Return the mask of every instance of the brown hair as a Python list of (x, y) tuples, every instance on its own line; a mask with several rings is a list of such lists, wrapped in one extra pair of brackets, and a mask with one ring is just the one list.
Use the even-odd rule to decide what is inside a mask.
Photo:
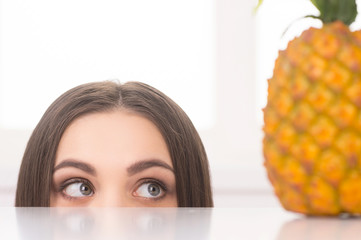
[(39, 207), (47, 207), (50, 203), (50, 195), (54, 163), (57, 150), (62, 135), (71, 122), (77, 118), (86, 114), (124, 108), (140, 114), (154, 123), (162, 133), (170, 154), (175, 173), (178, 207), (213, 207), (213, 203), (208, 162), (205, 150), (198, 134), (191, 121), (180, 107), (165, 95), (156, 89), (143, 83), (135, 82), (129, 82), (125, 84), (119, 84), (109, 81), (84, 84), (76, 87), (66, 92), (57, 99), (47, 110), (34, 130), (28, 142), (23, 158), (18, 178), (15, 206), (20, 207), (34, 206)]

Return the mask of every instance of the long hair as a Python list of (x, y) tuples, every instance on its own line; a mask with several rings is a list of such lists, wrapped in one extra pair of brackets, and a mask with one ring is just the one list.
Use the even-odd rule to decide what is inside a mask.
[(15, 207), (48, 207), (50, 203), (50, 197), (54, 164), (57, 150), (61, 137), (68, 126), (76, 119), (86, 114), (109, 111), (117, 109), (127, 109), (139, 114), (154, 123), (161, 133), (167, 145), (171, 158), (175, 174), (178, 207), (213, 207), (213, 202), (208, 162), (205, 150), (197, 131), (188, 117), (178, 105), (160, 91), (146, 84), (137, 82), (129, 82), (125, 84), (119, 84), (109, 81), (84, 84), (67, 91), (51, 104), (34, 130), (28, 142), (22, 161), (19, 173), (16, 194)]

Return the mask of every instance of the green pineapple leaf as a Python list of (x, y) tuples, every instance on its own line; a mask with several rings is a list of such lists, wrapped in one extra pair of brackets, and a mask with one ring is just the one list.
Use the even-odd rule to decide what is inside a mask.
[(257, 12), (259, 8), (263, 2), (263, 0), (258, 0), (258, 3), (254, 10), (254, 12)]
[(325, 23), (330, 23), (338, 20), (343, 22), (344, 24), (349, 25), (355, 21), (357, 14), (357, 9), (356, 0), (311, 0), (311, 1), (316, 8), (320, 11), (320, 14), (319, 19), (320, 19)]

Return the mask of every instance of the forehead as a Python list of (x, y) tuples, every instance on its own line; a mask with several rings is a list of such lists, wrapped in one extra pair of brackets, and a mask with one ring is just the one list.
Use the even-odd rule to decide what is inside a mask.
[(109, 166), (118, 167), (122, 165), (126, 166), (139, 160), (160, 159), (166, 162), (171, 166), (172, 165), (167, 146), (158, 128), (150, 121), (146, 118), (134, 113), (122, 110), (116, 110), (110, 112), (94, 113), (83, 116), (75, 120), (68, 126), (61, 139), (57, 150), (56, 161), (55, 165), (62, 160), (70, 158), (82, 160), (97, 166), (108, 164)]

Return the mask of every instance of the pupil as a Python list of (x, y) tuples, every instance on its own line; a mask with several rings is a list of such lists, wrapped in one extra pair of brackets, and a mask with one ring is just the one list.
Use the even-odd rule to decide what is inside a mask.
[(159, 186), (158, 186), (154, 184), (149, 184), (148, 189), (148, 193), (149, 191), (150, 195), (155, 196), (159, 195), (160, 191), (160, 190)]
[(84, 195), (90, 195), (91, 194), (91, 190), (90, 187), (85, 184), (82, 184), (80, 188), (81, 193)]

